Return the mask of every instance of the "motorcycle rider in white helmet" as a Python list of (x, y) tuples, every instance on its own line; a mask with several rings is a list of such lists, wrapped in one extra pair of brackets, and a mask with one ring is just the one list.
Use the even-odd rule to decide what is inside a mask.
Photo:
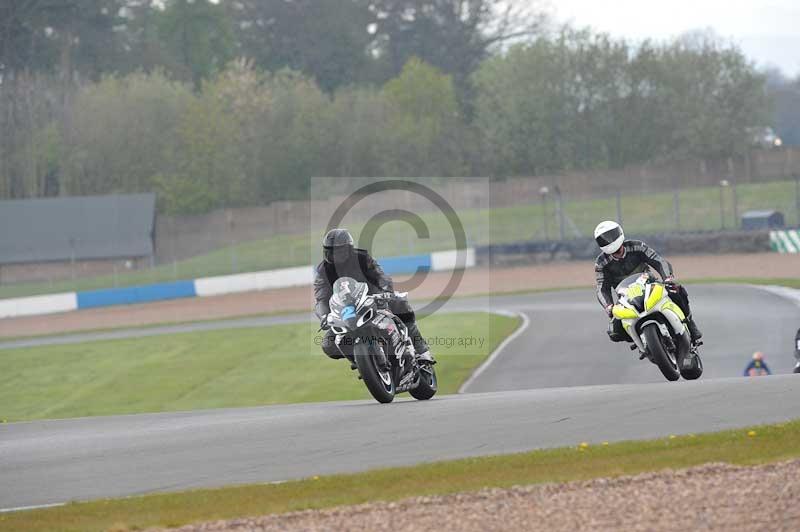
[(689, 306), (688, 295), (684, 287), (676, 283), (671, 264), (660, 256), (657, 252), (642, 241), (634, 240), (625, 240), (623, 229), (616, 221), (602, 221), (595, 229), (594, 234), (595, 240), (602, 251), (596, 260), (595, 267), (598, 300), (611, 320), (608, 332), (610, 339), (615, 342), (631, 341), (629, 336), (625, 331), (619, 319), (613, 318), (612, 310), (613, 306), (612, 292), (621, 281), (633, 274), (648, 271), (652, 268), (661, 276), (670, 297), (681, 309), (686, 317), (685, 322), (689, 330), (693, 345), (697, 346), (702, 335), (695, 322)]

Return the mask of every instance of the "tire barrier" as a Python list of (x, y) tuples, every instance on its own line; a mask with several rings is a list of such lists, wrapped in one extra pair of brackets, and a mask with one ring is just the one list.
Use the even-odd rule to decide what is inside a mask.
[[(770, 231), (728, 231), (726, 232), (708, 232), (647, 235), (629, 234), (630, 238), (642, 240), (666, 256), (676, 255), (746, 253), (770, 252)], [(594, 260), (600, 252), (595, 241), (589, 237), (562, 241), (529, 241), (476, 247), (476, 263), (481, 266), (500, 266), (574, 260)]]

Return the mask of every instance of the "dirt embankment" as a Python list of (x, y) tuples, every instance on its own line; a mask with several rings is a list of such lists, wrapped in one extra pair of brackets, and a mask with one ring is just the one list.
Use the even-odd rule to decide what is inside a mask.
[[(165, 323), (221, 319), (257, 314), (310, 310), (313, 305), (313, 294), (310, 286), (269, 291), (167, 301), (147, 304), (100, 308), (52, 315), (7, 319), (0, 319), (0, 338), (41, 335), (109, 328), (141, 326)], [(456, 291), (459, 296), (523, 290), (569, 287), (591, 287), (595, 281), (592, 263), (575, 261), (510, 268), (480, 268), (466, 271)], [(746, 277), (771, 278), (800, 278), (800, 255), (756, 254), (733, 255), (678, 256), (671, 259), (680, 280)], [(412, 290), (412, 301), (435, 297), (443, 292), (450, 278), (450, 273), (430, 273), (419, 287), (403, 283), (404, 277), (398, 277), (397, 290)]]
[(541, 530), (569, 532), (579, 530), (671, 531), (702, 530), (737, 531), (800, 531), (800, 460), (789, 462), (752, 467), (737, 467), (724, 464), (709, 464), (685, 470), (643, 474), (629, 477), (500, 489), (489, 489), (471, 493), (408, 499), (390, 503), (374, 503), (355, 506), (207, 523), (181, 527), (180, 532), (284, 531), (289, 530), (407, 531), (446, 530), (465, 532), (476, 531)]

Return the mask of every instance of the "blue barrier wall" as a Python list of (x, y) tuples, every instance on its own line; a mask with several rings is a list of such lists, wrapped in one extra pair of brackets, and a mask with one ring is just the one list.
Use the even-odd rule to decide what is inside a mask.
[[(167, 283), (81, 292), (77, 292), (78, 309), (96, 308), (105, 306), (141, 303), (170, 299), (196, 297), (195, 280)], [(431, 254), (387, 258), (379, 260), (386, 274), (413, 273), (419, 270), (428, 272), (431, 268)]]
[(149, 302), (161, 300), (192, 297), (196, 296), (194, 280), (121, 288), (98, 290), (77, 293), (78, 309), (94, 308), (105, 306)]
[(379, 264), (381, 265), (385, 273), (390, 275), (400, 273), (413, 273), (419, 270), (428, 272), (431, 268), (431, 254), (425, 254), (423, 255), (406, 256), (398, 257), (393, 257), (378, 259)]
[[(202, 295), (211, 295), (286, 286), (297, 286), (296, 273), (292, 270), (301, 270), (307, 267), (268, 271), (166, 283), (80, 292), (30, 298), (14, 298), (2, 300), (0, 307), (0, 316), (5, 317), (42, 314), (71, 310), (78, 309), (86, 309), (108, 306), (141, 303), (198, 296), (197, 283), (208, 285)], [(431, 271), (438, 264), (437, 269), (450, 269), (455, 259), (454, 251), (436, 252), (438, 262), (429, 254), (383, 258), (379, 262), (387, 274), (414, 273), (418, 271)], [(470, 249), (471, 258), (466, 267), (474, 266), (474, 250)], [(309, 275), (307, 282), (312, 282)]]

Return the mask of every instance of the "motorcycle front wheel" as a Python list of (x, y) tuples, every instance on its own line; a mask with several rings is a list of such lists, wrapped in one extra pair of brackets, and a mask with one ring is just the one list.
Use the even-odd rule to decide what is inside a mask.
[(381, 370), (377, 363), (380, 353), (376, 351), (378, 346), (361, 343), (357, 343), (354, 347), (354, 358), (360, 374), (367, 388), (373, 397), (380, 403), (389, 403), (393, 401), (395, 394), (395, 385), (391, 369)]
[(679, 379), (680, 375), (676, 359), (668, 353), (664, 347), (659, 327), (655, 324), (648, 324), (641, 330), (646, 340), (647, 348), (651, 355), (653, 360), (659, 368), (666, 379), (670, 381), (675, 381)]
[(438, 390), (438, 383), (435, 371), (432, 365), (420, 369), (420, 381), (417, 387), (409, 391), (409, 394), (417, 400), (427, 400), (433, 397)]

